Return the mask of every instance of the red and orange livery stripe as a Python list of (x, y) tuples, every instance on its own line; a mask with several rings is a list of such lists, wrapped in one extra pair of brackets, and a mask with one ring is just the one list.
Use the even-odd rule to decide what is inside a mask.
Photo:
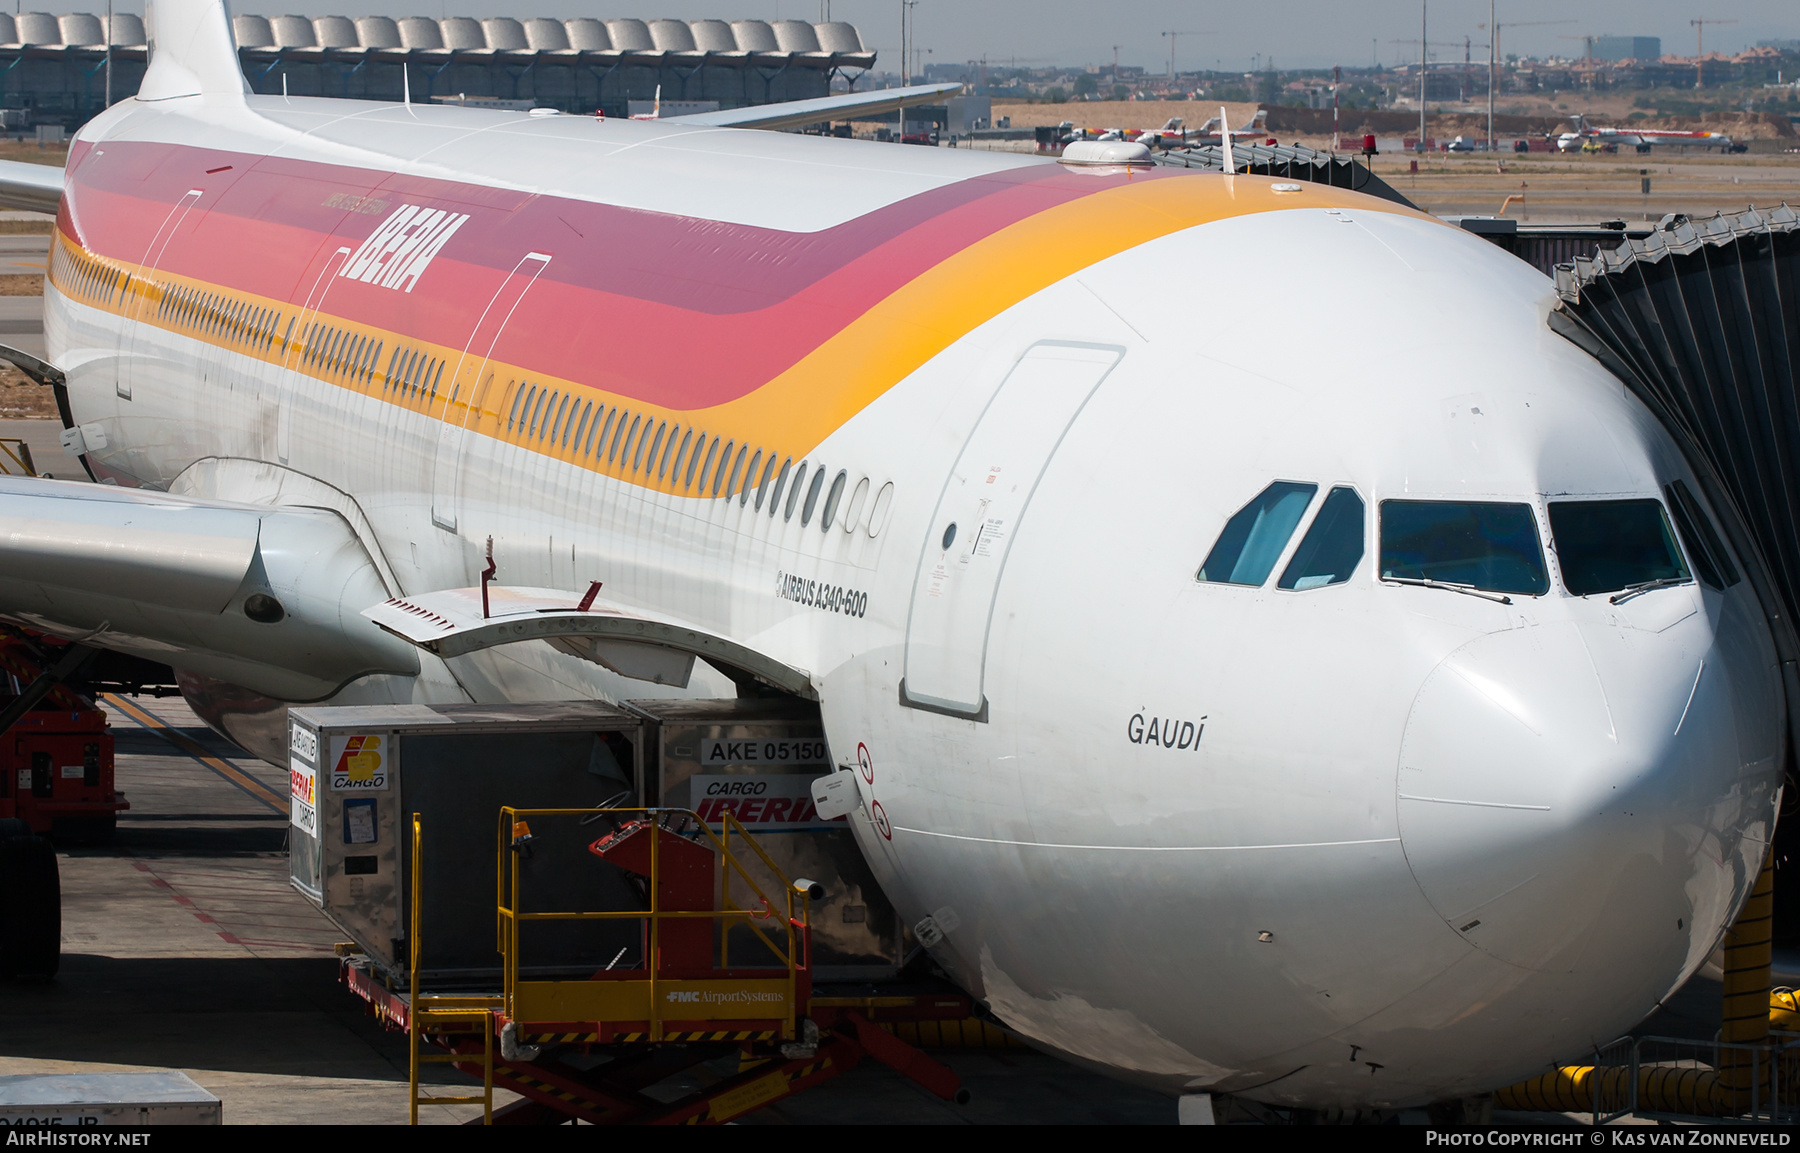
[[(907, 198), (816, 233), (797, 233), (368, 169), (159, 144), (111, 142), (76, 148), (58, 228), (65, 257), (51, 269), (57, 289), (150, 323), (164, 323), (156, 305), (168, 291), (231, 303), (230, 315), (275, 318), (272, 338), (233, 338), (226, 326), (189, 317), (188, 333), (291, 368), (322, 360), (295, 355), (294, 346), (315, 323), (368, 338), (368, 347), (418, 347), (452, 367), (433, 394), (402, 395), (385, 387), (386, 362), (315, 375), (492, 436), (524, 439), (509, 413), (529, 385), (625, 406), (652, 422), (665, 420), (799, 456), (958, 338), (1032, 294), (1126, 249), (1211, 220), (1294, 207), (1384, 206), (1354, 194), (1310, 184), (1304, 198), (1272, 191), (1271, 181), (1159, 170), (1089, 174), (1044, 164), (981, 176)], [(408, 292), (327, 274), (404, 205), (444, 209), (469, 217)], [(528, 251), (551, 257), (495, 344), (480, 380), (481, 356), (462, 356), (486, 306)], [(534, 449), (574, 460), (579, 451), (563, 439)]]

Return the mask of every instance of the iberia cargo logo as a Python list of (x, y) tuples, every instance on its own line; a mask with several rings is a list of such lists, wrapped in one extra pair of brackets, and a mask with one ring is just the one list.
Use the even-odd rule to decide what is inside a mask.
[(333, 738), (335, 756), (331, 773), (331, 786), (334, 791), (364, 792), (373, 791), (387, 791), (388, 775), (380, 737), (375, 735), (351, 735)]
[(756, 832), (790, 831), (841, 828), (848, 823), (844, 816), (824, 820), (819, 816), (811, 796), (811, 785), (817, 777), (807, 774), (698, 774), (690, 778), (690, 804), (703, 821), (719, 822), (727, 812)]
[(316, 786), (316, 775), (312, 767), (297, 759), (290, 759), (290, 823), (310, 837), (317, 837)]

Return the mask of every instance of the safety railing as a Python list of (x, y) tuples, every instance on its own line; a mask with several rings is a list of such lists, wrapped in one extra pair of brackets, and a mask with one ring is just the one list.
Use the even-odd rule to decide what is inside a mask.
[[(424, 893), (423, 831), (420, 814), (411, 814), (411, 856), (409, 934), (409, 995), (407, 1009), (409, 1068), (410, 1124), (419, 1124), (419, 1105), (482, 1104), (484, 1124), (491, 1124), (493, 1116), (493, 1085), (494, 1011), (500, 1007), (500, 999), (489, 996), (465, 996), (422, 993), (420, 986), (421, 958), (423, 949)], [(482, 1034), (483, 1087), (481, 1095), (421, 1095), (420, 1088), (422, 1065), (466, 1063), (472, 1055), (422, 1053), (421, 1046), (427, 1034), (458, 1026), (476, 1026)]]
[[(1625, 1117), (1693, 1124), (1800, 1121), (1800, 1035), (1776, 1033), (1768, 1041), (1743, 1043), (1657, 1036), (1626, 1037), (1594, 1052), (1591, 1065), (1565, 1065), (1553, 1075), (1523, 1084), (1533, 1093), (1545, 1096), (1545, 1102), (1528, 1106), (1589, 1113), (1597, 1126)], [(1516, 1095), (1521, 1087), (1511, 1087), (1507, 1092)], [(1500, 1102), (1505, 1108), (1518, 1102)]]
[(29, 445), (21, 438), (0, 437), (0, 474), (16, 476), (37, 477), (37, 473)]
[[(673, 808), (507, 808), (500, 809), (496, 871), (496, 929), (502, 961), (502, 999), (507, 1019), (520, 1021), (521, 928), (525, 923), (559, 921), (640, 921), (648, 925), (642, 982), (648, 984), (647, 997), (632, 1000), (646, 1012), (649, 1040), (662, 1040), (665, 1020), (691, 1018), (695, 1010), (686, 1010), (684, 1017), (672, 1017), (665, 1010), (664, 987), (678, 982), (691, 983), (693, 975), (663, 977), (662, 925), (671, 921), (706, 920), (722, 926), (719, 970), (727, 969), (729, 928), (745, 924), (769, 950), (784, 972), (786, 993), (780, 1013), (788, 1039), (796, 1034), (800, 973), (810, 969), (810, 895), (792, 884), (731, 813), (722, 814), (718, 833), (692, 810)], [(524, 910), (521, 905), (517, 849), (534, 818), (612, 817), (620, 828), (633, 818), (648, 821), (652, 831), (649, 843), (648, 909), (606, 910)], [(661, 908), (660, 842), (663, 834), (704, 838), (718, 856), (720, 908), (699, 911)], [(733, 846), (734, 839), (753, 851), (779, 883), (782, 894), (777, 903), (744, 866)], [(754, 901), (742, 907), (730, 896), (733, 876), (747, 888)], [(634, 969), (607, 976), (604, 983), (628, 981)], [(774, 937), (764, 930), (780, 917), (780, 933)], [(591, 988), (603, 981), (569, 982)]]
[(1626, 1117), (1693, 1124), (1800, 1121), (1800, 1034), (1772, 1030), (1768, 1041), (1740, 1042), (1655, 1036), (1627, 1037), (1594, 1050), (1584, 1063), (1572, 1063), (1495, 1092), (1496, 1109), (1585, 1113), (1599, 1126)]
[(1741, 1043), (1652, 1036), (1637, 1037), (1630, 1050), (1630, 1114), (1647, 1119), (1709, 1122), (1774, 1121), (1795, 1119), (1800, 1065), (1800, 1039), (1773, 1034), (1768, 1042)]

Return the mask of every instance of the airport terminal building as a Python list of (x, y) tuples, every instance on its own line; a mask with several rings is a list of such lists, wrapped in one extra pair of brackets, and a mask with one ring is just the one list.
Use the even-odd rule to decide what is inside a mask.
[[(237, 15), (233, 24), (246, 77), (258, 93), (399, 100), (408, 68), (413, 100), (445, 99), (519, 101), (574, 113), (626, 116), (634, 101), (695, 102), (728, 108), (825, 96), (835, 76), (857, 77), (875, 62), (855, 27), (843, 22), (597, 19), (320, 17)], [(145, 68), (146, 36), (142, 19), (134, 15), (100, 16), (0, 13), (0, 100), (10, 131), (51, 124), (72, 131), (105, 107), (109, 89), (113, 101), (135, 94)]]

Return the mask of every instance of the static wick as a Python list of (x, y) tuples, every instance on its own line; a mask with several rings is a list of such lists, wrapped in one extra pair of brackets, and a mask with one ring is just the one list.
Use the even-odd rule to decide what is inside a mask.
[(489, 604), (489, 583), (496, 573), (497, 567), (494, 559), (493, 546), (493, 539), (490, 535), (486, 540), (486, 567), (481, 576), (481, 584), (483, 619), (488, 619), (490, 615)]

